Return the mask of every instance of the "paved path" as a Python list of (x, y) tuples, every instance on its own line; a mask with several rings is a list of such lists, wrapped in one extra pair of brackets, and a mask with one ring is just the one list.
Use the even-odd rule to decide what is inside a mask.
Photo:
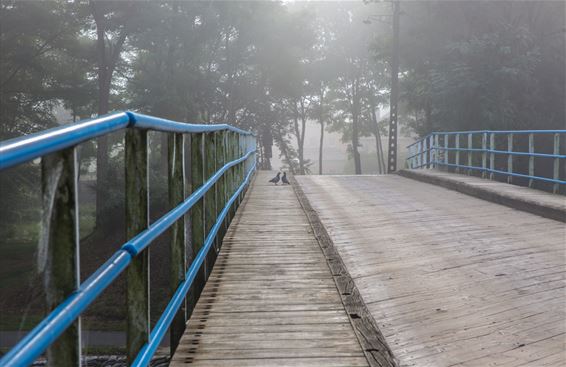
[(305, 176), (297, 178), (312, 206), (318, 213), (369, 309), (402, 366), (565, 366), (566, 298), (565, 284), (566, 264), (566, 227), (563, 223), (471, 197), (457, 192), (394, 175), (384, 176)]
[(170, 366), (297, 366), (343, 367), (368, 365), (337, 290), (328, 266), (292, 187), (266, 184), (273, 172), (259, 172), (257, 177), (233, 221), (210, 277)]

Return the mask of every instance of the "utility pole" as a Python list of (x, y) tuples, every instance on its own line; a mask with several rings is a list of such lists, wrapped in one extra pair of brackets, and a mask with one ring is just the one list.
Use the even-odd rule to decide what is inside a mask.
[(400, 0), (393, 0), (393, 45), (391, 65), (391, 76), (390, 111), (388, 157), (388, 165), (387, 172), (390, 173), (397, 171), (397, 147), (398, 125), (398, 106), (399, 84), (398, 80), (399, 60), (399, 34), (400, 12)]

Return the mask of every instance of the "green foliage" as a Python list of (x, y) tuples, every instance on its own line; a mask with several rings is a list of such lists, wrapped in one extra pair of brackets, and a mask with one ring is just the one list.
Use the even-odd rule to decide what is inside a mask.
[(412, 119), (414, 128), (421, 136), (433, 130), (515, 129), (542, 129), (563, 128), (566, 124), (564, 108), (565, 92), (564, 3), (534, 2), (513, 3), (509, 2), (456, 2), (452, 3), (404, 3), (404, 11), (402, 42), (403, 56), (402, 94), (407, 114), (406, 120)]

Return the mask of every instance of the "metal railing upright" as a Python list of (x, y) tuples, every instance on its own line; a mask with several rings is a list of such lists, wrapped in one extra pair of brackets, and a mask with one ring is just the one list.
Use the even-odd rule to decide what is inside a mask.
[[(498, 131), (481, 130), (476, 131), (434, 132), (407, 146), (408, 154), (406, 165), (408, 169), (433, 168), (445, 167), (454, 169), (456, 173), (466, 173), (479, 172), (485, 178), (494, 179), (495, 174), (507, 177), (507, 182), (511, 183), (514, 177), (528, 179), (528, 187), (533, 187), (536, 181), (552, 183), (554, 194), (560, 191), (560, 185), (566, 185), (566, 181), (560, 175), (560, 161), (564, 162), (566, 155), (561, 153), (560, 142), (566, 135), (566, 130), (520, 130)], [(535, 139), (536, 135), (552, 135), (553, 144), (551, 153), (543, 153), (535, 150)], [(535, 158), (552, 159), (552, 176), (548, 177), (535, 174)], [(516, 171), (514, 157), (528, 157), (528, 173), (520, 173)], [(518, 136), (528, 136), (528, 151), (518, 151), (512, 150)], [(506, 170), (496, 169), (496, 158), (499, 154), (506, 156)], [(505, 149), (497, 147), (496, 137), (505, 136)], [(467, 159), (465, 163), (462, 162), (461, 152), (465, 154)], [(474, 141), (479, 142), (481, 140), (481, 146), (474, 147)], [(462, 137), (465, 137), (466, 145), (462, 146)], [(473, 163), (481, 160), (481, 165)]]
[[(131, 112), (122, 112), (59, 127), (0, 143), (0, 170), (41, 157), (43, 208), (41, 243), (45, 246), (48, 259), (45, 271), (48, 306), (53, 311), (0, 359), (0, 366), (23, 366), (31, 364), (46, 351), (51, 366), (81, 365), (80, 325), (78, 319), (85, 309), (123, 272), (127, 272), (127, 352), (129, 366), (148, 366), (168, 328), (171, 334), (171, 343), (174, 348), (183, 331), (188, 316), (185, 307), (187, 294), (194, 284), (198, 273), (203, 273), (205, 282), (209, 272), (207, 257), (212, 247), (218, 252), (220, 242), (256, 170), (256, 140), (253, 134), (226, 124), (207, 125), (182, 123)], [(126, 242), (82, 284), (79, 279), (78, 174), (76, 146), (81, 143), (112, 132), (126, 129), (125, 146)], [(154, 327), (149, 326), (149, 259), (148, 248), (153, 241), (168, 229), (172, 229), (170, 285), (173, 295)], [(169, 200), (172, 209), (153, 223), (149, 225), (148, 152), (148, 130), (170, 133), (168, 148), (168, 178)], [(185, 177), (185, 143), (187, 138), (191, 138), (192, 192), (187, 197)], [(192, 236), (191, 244), (196, 255), (190, 264), (186, 263), (187, 242), (184, 215), (191, 214)]]

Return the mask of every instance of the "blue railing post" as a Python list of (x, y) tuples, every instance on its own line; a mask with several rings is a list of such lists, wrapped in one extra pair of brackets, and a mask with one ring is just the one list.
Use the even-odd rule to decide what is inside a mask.
[[(531, 133), (528, 136), (528, 146), (529, 152), (531, 155), (529, 157), (529, 169), (528, 167), (529, 176), (534, 176), (535, 159), (534, 155), (532, 155), (534, 152), (534, 135), (535, 134)], [(528, 185), (529, 188), (532, 188), (534, 182), (532, 178), (529, 178)]]
[(448, 165), (449, 161), (449, 149), (448, 151), (449, 145), (449, 136), (448, 134), (444, 134), (444, 149), (445, 147), (443, 154), (444, 152), (444, 161), (446, 169), (447, 170), (449, 169)]
[[(467, 156), (468, 167), (472, 167), (473, 165), (473, 134), (469, 133), (467, 135), (467, 147), (468, 151)], [(472, 174), (472, 170), (473, 169), (469, 168), (467, 170), (467, 174), (470, 175)]]
[[(44, 283), (47, 306), (50, 312), (79, 288), (79, 248), (78, 237), (77, 160), (75, 148), (68, 148), (61, 151), (43, 157), (41, 166), (42, 172), (41, 185), (42, 183), (43, 208), (38, 256), (38, 268), (44, 275)], [(81, 356), (80, 329), (80, 319), (67, 328), (61, 335), (47, 350), (48, 366), (79, 366)]]
[(512, 178), (514, 177), (510, 174), (513, 172), (513, 154), (508, 154), (512, 152), (513, 152), (513, 143), (514, 137), (512, 133), (511, 133), (507, 135), (507, 149), (508, 153), (507, 162), (507, 171), (509, 174), (507, 177), (507, 181), (508, 183), (512, 183)]
[[(149, 224), (148, 159), (148, 151), (147, 130), (127, 129), (125, 139), (125, 180), (126, 238), (132, 238), (147, 228)], [(150, 330), (149, 283), (149, 249), (147, 248), (135, 256), (127, 270), (127, 290), (126, 294), (127, 302), (127, 356), (129, 363), (133, 362), (144, 344), (148, 342)]]
[(460, 162), (460, 134), (456, 134), (455, 137), (455, 147), (456, 151), (455, 152), (455, 156), (456, 172), (459, 173), (460, 171), (460, 166), (459, 168)]
[(489, 164), (490, 168), (489, 179), (493, 180), (494, 176), (495, 164), (495, 154), (494, 152), (496, 147), (495, 140), (495, 135), (494, 133), (490, 133), (489, 138), (490, 153)]
[(429, 140), (429, 164), (427, 168), (432, 168), (433, 166), (433, 161), (434, 143), (434, 137), (432, 133), (429, 135), (428, 142)]
[[(168, 193), (169, 205), (172, 209), (183, 202), (185, 198), (185, 152), (184, 135), (180, 133), (176, 133), (168, 135)], [(186, 264), (186, 226), (185, 216), (175, 222), (171, 227), (170, 256), (170, 293), (173, 295), (181, 283), (185, 280)], [(187, 303), (185, 298), (182, 303), (170, 326), (170, 350), (172, 356), (184, 331), (187, 318)]]
[(482, 177), (485, 178), (487, 174), (487, 133), (482, 133)]
[[(556, 133), (554, 134), (553, 135), (553, 153), (556, 157), (560, 154), (560, 134)], [(559, 173), (560, 161), (558, 157), (553, 158), (553, 179), (555, 180), (559, 180)], [(553, 193), (558, 193), (559, 191), (559, 184), (555, 182), (553, 186)]]

